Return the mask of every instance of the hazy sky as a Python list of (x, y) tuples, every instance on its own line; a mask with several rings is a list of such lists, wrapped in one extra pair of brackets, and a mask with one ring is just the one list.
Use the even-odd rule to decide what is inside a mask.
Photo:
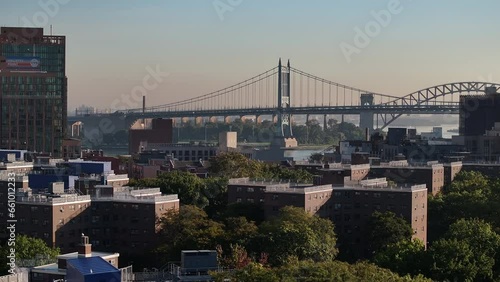
[[(43, 24), (47, 35), (52, 24), (54, 34), (67, 36), (67, 74), (69, 81), (69, 110), (83, 104), (110, 109), (113, 102), (139, 85), (147, 74), (147, 67), (154, 69), (158, 64), (161, 71), (171, 73), (158, 87), (148, 92), (147, 104), (162, 104), (200, 95), (238, 82), (276, 66), (279, 57), (290, 59), (294, 67), (334, 81), (377, 92), (401, 96), (422, 88), (449, 82), (482, 80), (500, 82), (500, 18), (498, 14), (500, 1), (430, 0), (337, 1), (329, 0), (302, 1), (294, 0), (180, 0), (176, 1), (160, 0), (135, 1), (123, 0), (17, 0), (0, 2), (0, 26), (29, 26), (28, 22)], [(356, 26), (362, 30), (376, 20), (372, 11), (391, 11), (387, 6), (392, 2), (399, 2), (397, 12), (391, 14), (391, 19), (370, 37), (367, 46), (355, 45)], [(349, 63), (340, 48), (343, 42), (357, 48), (359, 52), (352, 55)], [(40, 3), (57, 3), (56, 12), (46, 12)]]

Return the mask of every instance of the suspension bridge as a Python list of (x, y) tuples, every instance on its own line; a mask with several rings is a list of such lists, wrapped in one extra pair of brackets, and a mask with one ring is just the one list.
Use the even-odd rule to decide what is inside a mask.
[(155, 106), (122, 110), (104, 114), (94, 114), (82, 113), (68, 117), (69, 125), (79, 122), (88, 132), (91, 128), (96, 133), (110, 133), (122, 129), (128, 129), (136, 120), (150, 118), (207, 118), (212, 121), (219, 118), (254, 116), (258, 122), (262, 116), (272, 116), (276, 124), (277, 134), (286, 137), (294, 136), (291, 127), (294, 115), (324, 115), (326, 121), (326, 115), (360, 115), (360, 128), (376, 129), (384, 129), (400, 116), (414, 114), (458, 114), (460, 95), (479, 95), (499, 92), (500, 84), (488, 82), (456, 82), (439, 85), (419, 90), (403, 96), (388, 95), (350, 86), (324, 79), (291, 66), (289, 61), (285, 66), (280, 59), (277, 66), (241, 82), (213, 92), (184, 100)]

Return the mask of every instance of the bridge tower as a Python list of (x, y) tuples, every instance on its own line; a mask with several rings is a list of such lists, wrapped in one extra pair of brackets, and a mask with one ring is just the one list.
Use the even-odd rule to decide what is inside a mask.
[[(363, 111), (360, 115), (360, 128), (364, 131), (367, 127), (370, 135), (373, 132), (374, 128), (374, 113), (371, 111)], [(364, 107), (371, 107), (374, 103), (374, 95), (371, 93), (367, 93), (365, 94), (361, 94), (361, 106)]]
[(274, 139), (274, 145), (280, 145), (280, 147), (297, 147), (297, 142), (293, 135), (292, 129), (290, 107), (291, 109), (291, 95), (290, 87), (291, 85), (290, 80), (291, 74), (290, 63), (289, 59), (286, 66), (282, 66), (281, 60), (280, 58), (278, 66), (278, 106), (277, 115), (276, 134)]

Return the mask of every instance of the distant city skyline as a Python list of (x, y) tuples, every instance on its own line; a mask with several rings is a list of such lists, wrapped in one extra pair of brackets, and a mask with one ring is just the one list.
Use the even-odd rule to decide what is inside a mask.
[[(496, 34), (500, 21), (495, 12), (500, 5), (497, 1), (427, 1), (391, 0), (363, 2), (317, 1), (313, 4), (300, 1), (235, 1), (219, 0), (198, 2), (190, 1), (123, 1), (117, 2), (70, 0), (32, 1), (23, 0), (2, 3), (0, 26), (27, 26), (31, 24), (42, 23), (47, 35), (52, 24), (53, 35), (65, 35), (67, 39), (68, 106), (70, 111), (83, 104), (103, 109), (113, 107), (113, 101), (131, 92), (150, 72), (148, 68), (169, 74), (147, 92), (147, 105), (163, 104), (201, 95), (234, 84), (275, 66), (279, 57), (291, 60), (292, 65), (310, 73), (341, 83), (382, 93), (401, 96), (423, 88), (443, 83), (462, 81), (485, 81), (500, 82), (500, 67), (492, 58), (497, 58), (496, 49), (500, 42)], [(361, 47), (355, 44), (359, 29), (370, 34)], [(348, 60), (342, 49), (347, 44), (358, 50)], [(382, 11), (389, 11), (390, 19), (384, 19)], [(397, 5), (396, 13), (390, 12), (390, 5)]]

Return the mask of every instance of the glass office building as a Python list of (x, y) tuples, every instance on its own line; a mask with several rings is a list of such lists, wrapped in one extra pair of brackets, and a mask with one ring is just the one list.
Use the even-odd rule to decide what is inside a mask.
[(52, 154), (55, 158), (61, 156), (62, 143), (66, 133), (67, 111), (67, 80), (65, 70), (65, 36), (43, 35), (43, 28), (1, 27), (0, 33), (0, 148), (9, 149), (21, 149)]

